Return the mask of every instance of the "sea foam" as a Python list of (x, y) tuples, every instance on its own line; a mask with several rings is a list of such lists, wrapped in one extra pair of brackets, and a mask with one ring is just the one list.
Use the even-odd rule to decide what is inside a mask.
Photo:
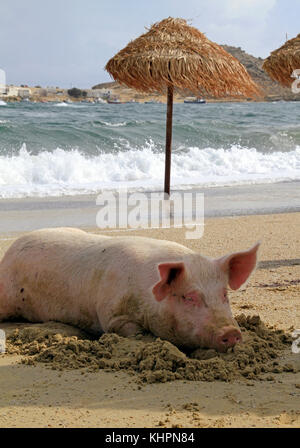
[[(41, 151), (37, 154), (31, 154), (24, 143), (16, 155), (0, 155), (0, 197), (7, 198), (33, 196), (51, 196), (84, 194), (96, 192), (105, 189), (116, 189), (126, 187), (131, 189), (146, 190), (157, 190), (162, 188), (164, 173), (164, 153), (160, 151), (151, 142), (138, 149), (130, 149), (112, 152), (103, 152), (99, 151), (98, 155), (88, 156), (77, 149), (69, 150), (58, 148), (52, 151)], [(233, 185), (238, 184), (267, 183), (300, 179), (300, 147), (296, 146), (294, 150), (285, 152), (262, 153), (253, 148), (242, 147), (234, 145), (229, 149), (200, 148), (194, 147), (182, 148), (172, 153), (172, 168), (171, 183), (173, 188), (185, 188)]]

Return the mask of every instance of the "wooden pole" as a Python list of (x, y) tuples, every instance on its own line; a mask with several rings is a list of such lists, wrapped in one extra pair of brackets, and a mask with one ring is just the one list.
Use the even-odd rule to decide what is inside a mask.
[(170, 183), (171, 161), (171, 155), (172, 133), (172, 127), (173, 105), (173, 85), (168, 86), (167, 101), (167, 109), (166, 132), (166, 136), (165, 159), (165, 175), (164, 192), (170, 196)]

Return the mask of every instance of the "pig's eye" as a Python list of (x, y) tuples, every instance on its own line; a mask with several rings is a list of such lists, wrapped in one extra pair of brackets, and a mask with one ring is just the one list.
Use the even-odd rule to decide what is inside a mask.
[(188, 296), (182, 296), (183, 300), (187, 301), (188, 302), (193, 302), (194, 301), (193, 297), (191, 297), (187, 295)]
[(224, 290), (223, 293), (223, 302), (226, 302), (224, 303), (228, 302), (228, 297), (227, 290)]
[(189, 303), (194, 305), (197, 306), (201, 306), (202, 304), (202, 300), (200, 296), (197, 292), (193, 292), (182, 295), (182, 298), (185, 303)]

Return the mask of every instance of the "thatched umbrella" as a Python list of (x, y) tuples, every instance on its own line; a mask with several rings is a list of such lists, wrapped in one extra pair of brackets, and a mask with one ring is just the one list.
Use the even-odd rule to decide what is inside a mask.
[(172, 129), (173, 97), (174, 87), (185, 89), (195, 92), (197, 96), (206, 93), (210, 93), (216, 97), (233, 96), (244, 96), (251, 97), (258, 94), (258, 89), (241, 63), (235, 58), (229, 54), (220, 46), (207, 39), (205, 35), (195, 28), (188, 25), (184, 19), (175, 19), (170, 17), (155, 24), (144, 34), (132, 41), (112, 58), (108, 62), (105, 68), (116, 81), (127, 86), (143, 92), (167, 92), (166, 158), (165, 173), (165, 193), (170, 194), (170, 173)]
[(272, 52), (270, 56), (264, 61), (263, 68), (269, 75), (273, 80), (277, 81), (283, 85), (283, 86), (290, 87), (294, 80), (292, 76), (293, 71), (300, 68), (300, 33), (298, 36), (288, 41), (282, 46), (278, 49)]

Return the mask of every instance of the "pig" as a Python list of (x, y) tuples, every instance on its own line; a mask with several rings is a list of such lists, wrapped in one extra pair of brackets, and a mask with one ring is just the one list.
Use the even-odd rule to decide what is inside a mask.
[(249, 277), (256, 265), (259, 243), (245, 251), (229, 254), (217, 259), (211, 259), (175, 242), (132, 236), (113, 237), (88, 233), (82, 230), (69, 228), (56, 228), (33, 231), (17, 239), (7, 251), (0, 264), (0, 321), (19, 318), (32, 322), (58, 321), (76, 326), (94, 334), (113, 332), (126, 337), (147, 331), (180, 347), (193, 349), (201, 347), (213, 348), (223, 353), (242, 340), (241, 332), (232, 315), (228, 297), (227, 289), (237, 290)]

